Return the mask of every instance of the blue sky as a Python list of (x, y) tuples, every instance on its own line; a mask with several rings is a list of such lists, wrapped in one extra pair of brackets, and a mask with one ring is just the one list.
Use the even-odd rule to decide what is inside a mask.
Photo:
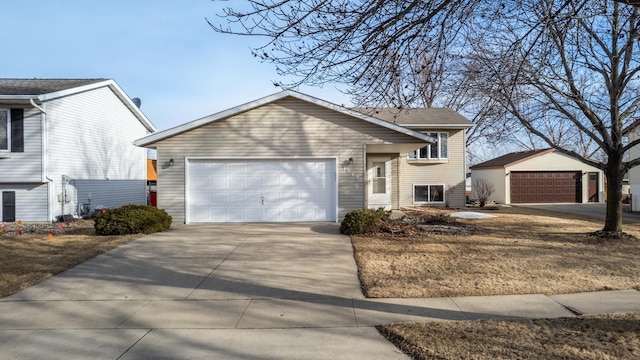
[[(271, 94), (280, 90), (272, 85), (272, 80), (280, 80), (273, 65), (260, 63), (251, 56), (250, 47), (260, 45), (261, 39), (218, 34), (211, 29), (204, 18), (220, 22), (216, 16), (224, 5), (243, 3), (239, 1), (176, 0), (0, 0), (2, 45), (5, 52), (0, 58), (0, 77), (11, 78), (113, 78), (129, 96), (141, 98), (143, 111), (160, 131)], [(322, 88), (302, 87), (299, 91), (339, 104), (349, 104), (349, 98), (337, 91), (335, 85), (327, 85)]]

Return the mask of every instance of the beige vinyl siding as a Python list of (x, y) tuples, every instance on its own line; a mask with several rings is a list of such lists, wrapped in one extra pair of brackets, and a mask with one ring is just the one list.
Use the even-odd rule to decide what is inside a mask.
[(445, 185), (445, 200), (444, 204), (433, 204), (434, 206), (441, 205), (449, 205), (450, 207), (459, 208), (465, 206), (465, 130), (447, 130), (417, 129), (413, 129), (424, 133), (435, 132), (446, 132), (449, 134), (448, 145), (448, 160), (408, 160), (406, 154), (402, 154), (399, 158), (399, 177), (400, 181), (399, 192), (399, 207), (422, 205), (414, 203), (413, 198), (413, 185)]
[(0, 104), (0, 108), (24, 108), (24, 152), (4, 152), (0, 153), (0, 183), (42, 183), (42, 143), (41, 120), (41, 113), (36, 109), (29, 106), (14, 104)]
[[(47, 193), (48, 189), (47, 184), (0, 184), (0, 195), (2, 191), (15, 191), (16, 209), (16, 221), (20, 220), (25, 221), (47, 221), (48, 198)], [(2, 197), (0, 196), (0, 219), (2, 219)]]
[[(338, 215), (341, 219), (348, 211), (365, 207), (366, 188), (364, 144), (407, 143), (420, 143), (418, 139), (295, 98), (286, 98), (258, 108), (224, 119), (203, 126), (157, 142), (158, 158), (158, 206), (168, 211), (174, 218), (174, 222), (184, 222), (185, 177), (184, 170), (184, 160), (185, 156), (246, 157), (264, 156), (273, 157), (338, 157)], [(168, 163), (173, 158), (175, 164), (169, 168)], [(348, 158), (353, 158), (354, 162), (348, 165)]]

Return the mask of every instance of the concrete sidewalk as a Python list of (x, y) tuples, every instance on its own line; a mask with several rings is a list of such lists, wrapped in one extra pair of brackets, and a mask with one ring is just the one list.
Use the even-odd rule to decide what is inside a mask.
[(380, 336), (373, 326), (382, 324), (417, 321), (560, 317), (602, 313), (640, 311), (640, 291), (615, 291), (551, 296), (535, 295), (409, 299), (367, 299), (362, 296), (352, 249), (348, 237), (339, 235), (337, 224), (257, 224), (253, 225), (215, 225), (181, 227), (168, 232), (148, 236), (109, 252), (21, 292), (0, 301), (0, 353), (3, 358), (36, 359), (181, 359), (185, 358), (264, 359), (300, 358), (311, 359), (404, 359), (408, 358)]

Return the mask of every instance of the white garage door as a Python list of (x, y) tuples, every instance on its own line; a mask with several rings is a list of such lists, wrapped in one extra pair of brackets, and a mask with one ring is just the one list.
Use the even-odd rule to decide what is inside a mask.
[(189, 159), (187, 167), (187, 222), (284, 222), (307, 221), (336, 221), (336, 172), (335, 159), (231, 159), (227, 160), (213, 159)]

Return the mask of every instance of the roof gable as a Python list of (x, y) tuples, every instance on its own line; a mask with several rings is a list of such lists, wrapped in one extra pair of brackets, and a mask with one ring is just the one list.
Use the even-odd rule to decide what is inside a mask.
[(426, 142), (433, 142), (432, 138), (419, 132), (370, 116), (361, 113), (311, 96), (290, 90), (286, 90), (259, 99), (254, 101), (237, 106), (202, 118), (169, 129), (155, 133), (135, 141), (136, 146), (147, 146), (156, 142), (214, 122), (222, 120), (275, 102), (284, 98), (289, 97), (304, 101), (371, 123), (381, 126), (394, 131), (399, 132)]
[(457, 112), (449, 108), (406, 108), (402, 109), (392, 108), (354, 108), (356, 111), (393, 123), (412, 128), (426, 127), (443, 128), (468, 128), (474, 126), (473, 123)]
[(33, 105), (35, 101), (44, 102), (92, 90), (103, 87), (109, 87), (114, 93), (123, 103), (145, 127), (148, 131), (152, 132), (156, 131), (155, 127), (122, 89), (118, 85), (114, 80), (110, 79), (9, 79), (5, 78), (0, 80), (0, 100), (14, 100), (31, 101)]
[(532, 158), (556, 151), (553, 149), (539, 149), (537, 150), (533, 150), (509, 153), (493, 159), (484, 162), (470, 167), (470, 169), (493, 168), (497, 168), (510, 166), (527, 160)]

